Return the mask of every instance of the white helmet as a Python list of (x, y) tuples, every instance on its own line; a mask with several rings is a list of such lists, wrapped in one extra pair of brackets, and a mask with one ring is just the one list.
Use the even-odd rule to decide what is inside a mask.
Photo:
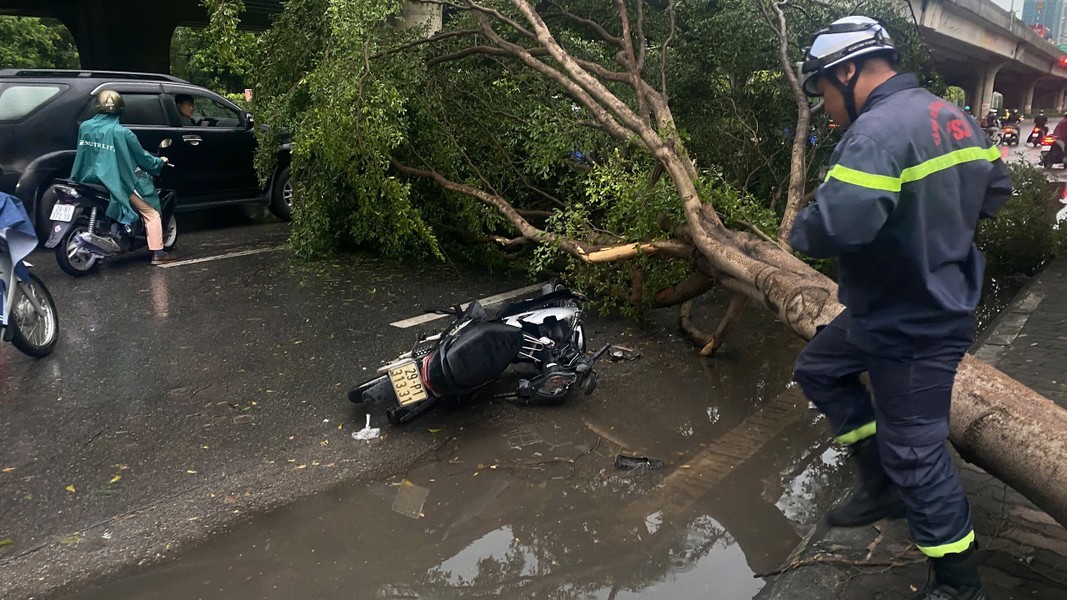
[[(828, 28), (818, 31), (813, 37), (811, 46), (806, 49), (801, 71), (805, 76), (802, 83), (803, 90), (809, 96), (819, 96), (816, 85), (819, 77), (822, 73), (838, 65), (861, 56), (876, 53), (890, 53), (889, 59), (895, 63), (898, 59), (898, 55), (888, 33), (880, 23), (872, 18), (861, 16), (849, 16), (833, 22)], [(847, 101), (852, 94), (842, 89)], [(830, 77), (829, 81), (840, 84), (836, 78)]]

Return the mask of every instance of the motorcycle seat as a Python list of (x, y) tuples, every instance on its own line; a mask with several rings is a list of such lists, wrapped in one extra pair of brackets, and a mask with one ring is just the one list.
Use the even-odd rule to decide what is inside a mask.
[(432, 354), (427, 365), (427, 378), (432, 388), (439, 394), (454, 395), (471, 392), (499, 378), (521, 351), (523, 344), (523, 334), (520, 329), (497, 322), (479, 322), (468, 326), (459, 335), (445, 340)]
[(549, 303), (556, 302), (567, 299), (578, 298), (572, 290), (562, 287), (554, 291), (535, 298), (510, 302), (502, 307), (497, 313), (495, 319), (501, 319), (538, 309)]

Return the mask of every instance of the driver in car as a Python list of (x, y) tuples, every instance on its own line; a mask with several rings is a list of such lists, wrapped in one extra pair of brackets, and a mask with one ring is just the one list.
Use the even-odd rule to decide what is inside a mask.
[(180, 123), (182, 127), (191, 126), (195, 126), (199, 125), (199, 120), (194, 116), (195, 110), (195, 102), (193, 97), (189, 95), (181, 94), (175, 97), (176, 106), (180, 115)]

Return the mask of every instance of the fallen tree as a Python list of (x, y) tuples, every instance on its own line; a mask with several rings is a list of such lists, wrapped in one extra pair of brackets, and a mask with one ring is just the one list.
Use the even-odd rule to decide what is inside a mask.
[[(494, 240), (506, 249), (541, 247), (549, 258), (567, 256), (573, 273), (608, 268), (615, 284), (598, 290), (627, 305), (682, 306), (681, 325), (706, 353), (712, 353), (744, 306), (757, 303), (805, 340), (842, 310), (834, 282), (791, 253), (783, 240), (812, 180), (807, 149), (811, 114), (792, 67), (786, 3), (754, 0), (752, 7), (774, 31), (778, 74), (765, 71), (729, 85), (757, 85), (763, 78), (783, 78), (799, 112), (790, 153), (783, 216), (771, 234), (764, 223), (753, 223), (743, 193), (717, 173), (700, 168), (670, 107), (670, 50), (686, 29), (700, 29), (691, 13), (681, 20), (675, 0), (614, 0), (614, 4), (515, 0), (420, 0), (417, 5), (445, 7), (448, 24), (444, 29), (400, 41), (381, 32), (380, 25), (400, 13), (397, 1), (291, 0), (284, 18), (304, 19), (304, 29), (329, 28), (306, 67), (270, 84), (287, 90), (265, 105), (274, 117), (301, 109), (293, 165), (299, 193), (318, 199), (346, 184), (361, 200), (349, 210), (331, 200), (297, 209), (297, 226), (322, 228), (338, 218), (359, 241), (401, 251), (421, 242), (432, 252), (443, 253), (436, 236), (458, 213), (483, 231), (465, 232), (472, 239)], [(1067, 463), (1067, 414), (1047, 399), (986, 364), (968, 356), (957, 376), (951, 438), (961, 455), (1013, 486), (1062, 524), (1067, 525), (1067, 479), (1059, 475)], [(734, 296), (726, 317), (710, 336), (689, 320), (690, 303), (717, 285)], [(538, 164), (540, 147), (524, 146), (516, 153), (515, 141), (537, 136), (558, 137), (557, 153), (571, 136), (583, 143), (567, 160), (532, 172), (528, 163)], [(642, 159), (649, 164), (643, 196), (615, 181), (633, 176)], [(443, 191), (436, 205), (414, 203), (411, 191), (424, 184)], [(340, 170), (332, 180), (308, 176), (311, 163), (328, 160)], [(611, 202), (631, 203), (636, 225), (612, 216)], [(477, 76), (518, 107), (475, 91)], [(819, 13), (810, 21), (826, 23), (834, 8), (820, 2), (808, 8)], [(560, 197), (576, 192), (595, 198), (578, 209)], [(545, 108), (551, 114), (531, 133), (529, 111)], [(479, 106), (483, 116), (457, 125), (456, 116)], [(476, 210), (458, 198), (475, 199), (488, 212)], [(324, 23), (313, 4), (318, 1), (329, 17)], [(652, 220), (640, 204), (643, 199), (656, 212)], [(439, 223), (433, 227), (424, 220), (436, 210)], [(419, 86), (405, 101), (401, 88)], [(518, 104), (537, 96), (539, 104)], [(283, 26), (275, 42), (288, 34)]]

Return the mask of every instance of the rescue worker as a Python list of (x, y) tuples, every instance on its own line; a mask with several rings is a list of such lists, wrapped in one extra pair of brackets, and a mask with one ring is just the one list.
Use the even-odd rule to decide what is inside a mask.
[[(983, 283), (984, 260), (973, 242), (978, 219), (994, 216), (1012, 192), (1009, 173), (998, 152), (960, 109), (921, 88), (915, 74), (896, 72), (898, 54), (886, 30), (874, 19), (857, 16), (841, 19), (816, 34), (802, 64), (804, 90), (810, 97), (822, 97), (830, 117), (848, 128), (833, 154), (827, 178), (817, 191), (815, 203), (800, 211), (790, 238), (792, 247), (813, 257), (837, 257), (840, 299), (846, 310), (818, 332), (797, 359), (794, 377), (808, 398), (827, 416), (837, 442), (848, 445), (860, 479), (851, 496), (827, 515), (832, 526), (858, 526), (905, 515), (915, 544), (929, 557), (934, 577), (917, 599), (986, 599), (978, 574), (970, 507), (946, 448), (952, 387), (957, 366), (975, 337), (974, 313)], [(859, 377), (865, 371), (869, 376), (874, 399)]]
[(78, 147), (71, 178), (78, 182), (102, 185), (108, 189), (111, 197), (106, 216), (129, 226), (141, 217), (145, 222), (149, 250), (153, 252), (151, 263), (157, 266), (176, 259), (164, 250), (160, 201), (151, 177), (135, 175), (137, 166), (151, 175), (158, 175), (167, 161), (166, 157), (158, 157), (145, 151), (131, 131), (120, 124), (119, 117), (125, 107), (120, 93), (105, 89), (96, 95), (97, 115), (81, 124), (78, 137)]

